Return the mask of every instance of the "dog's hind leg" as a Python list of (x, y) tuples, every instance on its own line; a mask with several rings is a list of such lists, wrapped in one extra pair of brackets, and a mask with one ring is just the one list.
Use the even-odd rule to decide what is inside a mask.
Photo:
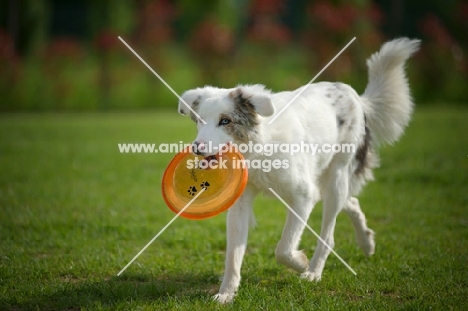
[(365, 215), (361, 210), (359, 202), (357, 198), (351, 197), (344, 206), (343, 211), (348, 215), (352, 222), (354, 226), (356, 235), (356, 239), (358, 244), (366, 256), (374, 255), (375, 248), (374, 233), (371, 229), (367, 227)]
[(225, 268), (223, 280), (218, 293), (212, 298), (221, 303), (228, 303), (232, 301), (235, 296), (240, 283), (241, 275), (240, 275), (242, 263), (246, 248), (249, 225), (249, 219), (251, 215), (252, 204), (255, 194), (253, 193), (247, 188), (242, 195), (228, 211), (227, 218), (227, 244)]
[(302, 274), (302, 277), (311, 281), (320, 281), (325, 263), (330, 253), (334, 246), (334, 230), (337, 216), (348, 199), (348, 168), (339, 159), (335, 159), (331, 164), (328, 170), (322, 178), (321, 187), (322, 187), (323, 209), (322, 224), (320, 237), (326, 244), (319, 240), (315, 251), (313, 257), (310, 262), (308, 270)]
[[(299, 243), (305, 226), (302, 221), (298, 219), (298, 217), (289, 210), (288, 211), (286, 223), (282, 233), (282, 236), (275, 251), (276, 258), (278, 262), (287, 266), (299, 272), (304, 272), (308, 266), (308, 261), (307, 257), (303, 251), (298, 249)], [(315, 197), (311, 196), (310, 197), (303, 195), (293, 198), (291, 207), (303, 221), (307, 222), (307, 220), (317, 200)]]

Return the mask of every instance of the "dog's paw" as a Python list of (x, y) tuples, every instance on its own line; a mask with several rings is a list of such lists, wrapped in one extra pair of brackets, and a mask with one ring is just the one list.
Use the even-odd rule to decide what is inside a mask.
[(230, 303), (232, 302), (236, 294), (232, 292), (229, 292), (225, 293), (219, 293), (213, 296), (213, 300), (221, 304), (225, 304)]
[(358, 243), (360, 247), (366, 256), (370, 256), (374, 254), (375, 250), (375, 244), (374, 235), (375, 235), (374, 231), (370, 229), (366, 229), (365, 234), (365, 236), (363, 236), (359, 239)]
[(295, 251), (293, 254), (293, 262), (291, 262), (291, 268), (292, 268), (298, 272), (302, 272), (301, 273), (307, 270), (309, 263), (309, 261), (304, 251), (300, 250), (301, 251)]
[(321, 274), (315, 273), (316, 272), (307, 271), (301, 274), (301, 278), (306, 280), (311, 281), (319, 282), (321, 279)]
[(303, 272), (308, 269), (308, 265), (309, 263), (306, 254), (301, 250), (299, 251), (295, 251), (291, 253), (282, 253), (276, 252), (276, 258), (278, 262), (279, 263), (283, 264), (293, 269), (298, 272)]

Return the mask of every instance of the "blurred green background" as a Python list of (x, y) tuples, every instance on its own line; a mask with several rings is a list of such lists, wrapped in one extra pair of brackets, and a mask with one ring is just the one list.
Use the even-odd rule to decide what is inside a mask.
[(308, 82), (354, 35), (358, 39), (317, 80), (338, 80), (349, 83), (362, 93), (367, 82), (365, 59), (385, 41), (398, 36), (416, 37), (423, 40), (422, 50), (410, 61), (409, 72), (413, 93), (417, 103), (449, 103), (466, 104), (468, 97), (467, 79), (468, 71), (467, 56), (468, 2), (449, 0), (445, 1), (361, 0), (346, 1), (266, 0), (210, 0), (201, 2), (185, 0), (102, 0), (98, 1), (66, 0), (0, 0), (0, 111), (83, 111), (175, 108), (177, 100), (116, 37), (121, 36), (179, 93), (191, 88), (210, 84), (227, 88), (240, 83), (261, 83), (275, 91), (296, 88)]

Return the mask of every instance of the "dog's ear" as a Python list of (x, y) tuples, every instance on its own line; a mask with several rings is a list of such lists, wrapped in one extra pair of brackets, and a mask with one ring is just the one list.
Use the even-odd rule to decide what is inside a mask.
[(259, 115), (266, 117), (272, 116), (275, 112), (275, 109), (271, 100), (271, 96), (266, 94), (254, 94), (250, 97), (250, 101)]
[(191, 111), (189, 107), (195, 111), (201, 99), (202, 94), (203, 90), (199, 88), (196, 88), (198, 89), (189, 90), (183, 93), (181, 97), (181, 100), (179, 100), (178, 107), (178, 112), (183, 115), (190, 115)]
[(271, 92), (265, 89), (264, 85), (252, 85), (248, 86), (240, 86), (235, 90), (229, 94), (232, 99), (239, 102), (243, 102), (247, 101), (253, 106), (255, 110), (260, 116), (267, 117), (271, 116), (275, 113), (275, 109), (272, 102), (271, 97)]

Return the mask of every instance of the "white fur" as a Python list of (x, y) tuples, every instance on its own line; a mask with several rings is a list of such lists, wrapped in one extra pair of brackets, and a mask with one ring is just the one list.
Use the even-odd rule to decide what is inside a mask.
[[(363, 144), (366, 124), (370, 129), (372, 143), (393, 142), (401, 135), (411, 116), (412, 102), (403, 66), (406, 60), (418, 48), (419, 40), (398, 39), (387, 43), (368, 60), (369, 74), (369, 83), (364, 94), (360, 96), (347, 84), (323, 82), (306, 86), (294, 91), (272, 93), (260, 85), (238, 87), (239, 91), (248, 99), (255, 109), (259, 123), (252, 137), (253, 143), (298, 143), (302, 141), (320, 145), (327, 143), (352, 143), (358, 146)], [(307, 220), (314, 206), (319, 200), (323, 200), (323, 216), (320, 237), (333, 248), (334, 244), (333, 234), (337, 215), (342, 210), (349, 216), (355, 228), (358, 244), (366, 255), (372, 255), (375, 249), (374, 232), (367, 227), (365, 217), (356, 198), (352, 197), (371, 176), (367, 173), (360, 179), (355, 177), (359, 164), (354, 153), (342, 153), (296, 154), (292, 156), (285, 153), (276, 154), (271, 157), (254, 153), (245, 153), (245, 159), (287, 159), (290, 164), (289, 169), (272, 170), (267, 173), (259, 169), (249, 169), (249, 182), (244, 193), (227, 212), (227, 244), (225, 273), (219, 292), (214, 298), (221, 303), (231, 302), (239, 286), (241, 266), (246, 247), (249, 223), (253, 221), (252, 204), (255, 197), (260, 191), (269, 196), (268, 188), (273, 188), (295, 211), (302, 219)], [(197, 142), (206, 143), (211, 142), (215, 145), (237, 140), (219, 125), (220, 115), (232, 113), (235, 106), (232, 95), (236, 89), (219, 89), (211, 86), (188, 91), (182, 97), (190, 104), (197, 100), (197, 112), (208, 124), (197, 123), (198, 131)], [(320, 281), (325, 263), (330, 251), (319, 241), (310, 263), (304, 252), (298, 250), (300, 239), (305, 226), (289, 211), (286, 223), (275, 253), (277, 261), (301, 273), (303, 278), (312, 281)], [(280, 111), (302, 88), (304, 92), (271, 125), (267, 124), (276, 111)], [(183, 104), (179, 102), (179, 110), (183, 115), (188, 113)]]
[(402, 134), (405, 128), (410, 121), (413, 105), (407, 80), (404, 69), (405, 62), (412, 54), (418, 50), (420, 42), (419, 40), (410, 40), (406, 38), (402, 38), (385, 43), (379, 52), (374, 54), (367, 61), (367, 65), (369, 69), (369, 82), (362, 97), (363, 99), (363, 107), (377, 142), (382, 142), (391, 143), (397, 140)]

